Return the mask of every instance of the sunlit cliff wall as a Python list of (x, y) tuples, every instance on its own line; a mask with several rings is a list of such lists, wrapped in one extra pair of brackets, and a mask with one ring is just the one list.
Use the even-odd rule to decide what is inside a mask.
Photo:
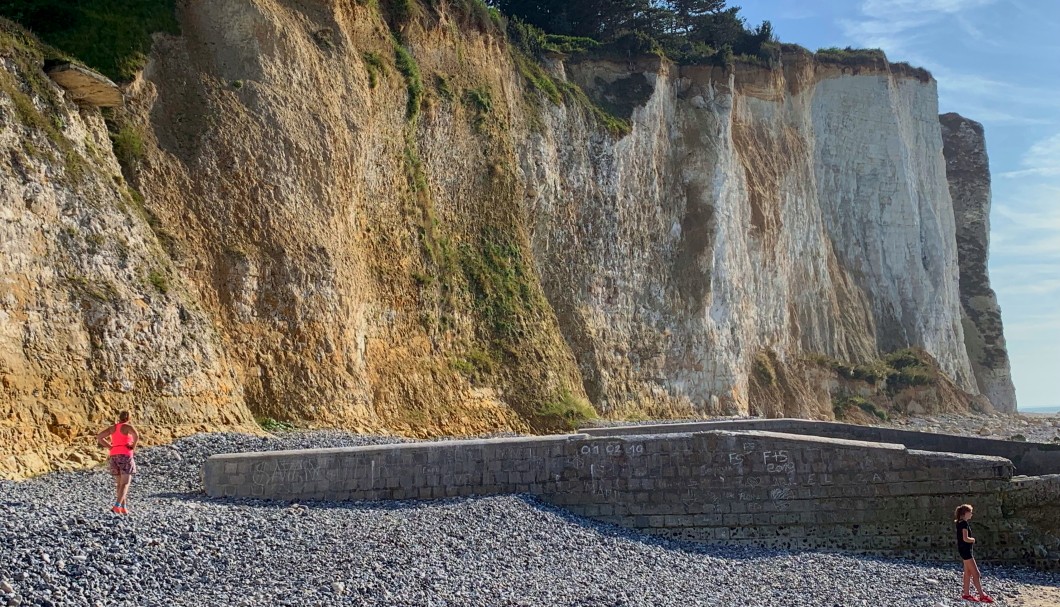
[[(143, 137), (143, 151), (117, 164), (98, 109), (75, 107), (38, 69), (31, 42), (11, 40), (4, 64), (0, 278), (0, 386), (4, 391), (0, 474), (17, 475), (92, 459), (84, 435), (125, 407), (159, 440), (206, 428), (252, 429), (260, 416), (419, 436), (555, 429), (580, 416), (586, 399), (605, 416), (669, 416), (739, 413), (832, 417), (836, 379), (816, 361), (825, 358), (857, 363), (912, 345), (935, 358), (960, 409), (979, 391), (964, 343), (954, 214), (943, 156), (934, 79), (908, 67), (823, 63), (804, 53), (788, 53), (777, 66), (680, 67), (656, 58), (626, 61), (549, 58), (546, 73), (510, 49), (497, 29), (442, 10), (399, 23), (374, 7), (342, 1), (191, 0), (180, 7), (181, 36), (159, 35), (143, 76), (126, 87), (127, 108), (111, 118)], [(594, 102), (628, 123), (628, 129), (604, 124)]]

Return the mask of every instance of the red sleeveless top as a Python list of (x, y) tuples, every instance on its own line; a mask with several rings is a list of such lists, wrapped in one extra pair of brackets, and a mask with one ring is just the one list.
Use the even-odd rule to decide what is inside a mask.
[(132, 450), (128, 447), (132, 441), (132, 437), (121, 432), (122, 427), (126, 424), (123, 422), (118, 422), (115, 426), (110, 438), (111, 444), (109, 452), (109, 456), (124, 455), (132, 455)]

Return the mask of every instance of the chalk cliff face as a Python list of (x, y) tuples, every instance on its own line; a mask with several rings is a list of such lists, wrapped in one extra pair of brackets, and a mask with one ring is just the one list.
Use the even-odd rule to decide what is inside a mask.
[(960, 271), (960, 290), (966, 346), (979, 391), (1000, 411), (1016, 412), (1016, 399), (1004, 337), (1000, 308), (989, 280), (987, 267), (989, 247), (989, 219), (991, 199), (989, 164), (982, 125), (952, 112), (940, 116), (950, 192), (953, 200)]
[[(618, 141), (593, 137), (578, 115), (556, 110), (544, 136), (527, 140), (526, 161), (536, 249), (547, 289), (580, 362), (590, 397), (605, 410), (631, 400), (674, 399), (695, 410), (747, 412), (747, 378), (756, 354), (767, 349), (789, 364), (810, 352), (858, 362), (912, 344), (927, 349), (962, 389), (974, 391), (960, 320), (954, 223), (941, 150), (935, 83), (884, 69), (853, 75), (794, 56), (785, 70), (684, 68), (662, 65), (635, 74), (617, 63), (567, 66), (573, 77), (590, 89), (627, 86), (624, 81), (646, 79), (653, 91), (645, 104), (633, 111), (633, 134)], [(779, 412), (801, 415), (827, 413), (806, 401), (785, 403)]]
[[(143, 77), (128, 87), (127, 127), (143, 135), (145, 149), (123, 168), (143, 203), (125, 186), (97, 109), (73, 107), (58, 88), (8, 61), (5, 66), (2, 207), (0, 366), (5, 392), (3, 429), (13, 438), (32, 431), (34, 442), (4, 441), (0, 474), (25, 474), (62, 459), (75, 437), (123, 407), (174, 436), (202, 427), (247, 429), (262, 416), (421, 435), (555, 428), (585, 398), (606, 415), (768, 414), (831, 417), (833, 383), (811, 359), (817, 355), (858, 363), (907, 346), (923, 347), (958, 388), (979, 393), (964, 341), (954, 211), (946, 179), (934, 81), (910, 69), (822, 64), (807, 54), (786, 54), (781, 67), (680, 67), (661, 61), (551, 60), (549, 77), (513, 54), (489, 27), (443, 11), (402, 26), (355, 2), (270, 0), (188, 1), (180, 7), (181, 37), (159, 36)], [(66, 125), (46, 146), (48, 130), (18, 111), (20, 94)], [(568, 82), (631, 124), (628, 134), (607, 129)], [(60, 153), (81, 160), (80, 174), (59, 166)]]

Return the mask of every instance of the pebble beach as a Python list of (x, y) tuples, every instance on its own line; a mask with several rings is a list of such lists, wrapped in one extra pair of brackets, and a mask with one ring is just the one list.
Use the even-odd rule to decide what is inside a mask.
[[(140, 472), (133, 483), (127, 517), (108, 512), (114, 484), (105, 469), (55, 473), (20, 482), (0, 481), (0, 605), (88, 606), (193, 605), (568, 606), (701, 605), (752, 607), (858, 607), (884, 604), (933, 607), (959, 605), (960, 563), (927, 563), (830, 553), (773, 551), (674, 542), (576, 517), (526, 496), (467, 498), (423, 502), (299, 503), (206, 498), (201, 489), (201, 465), (215, 453), (379, 444), (400, 439), (318, 431), (282, 433), (269, 438), (230, 434), (195, 435), (168, 446), (144, 448), (137, 456)], [(1060, 416), (937, 416), (891, 423), (902, 428), (984, 436), (984, 427), (1003, 439), (1015, 434), (1040, 442), (1060, 441)], [(1000, 605), (1060, 606), (1060, 575), (1022, 568), (983, 567), (984, 584)]]

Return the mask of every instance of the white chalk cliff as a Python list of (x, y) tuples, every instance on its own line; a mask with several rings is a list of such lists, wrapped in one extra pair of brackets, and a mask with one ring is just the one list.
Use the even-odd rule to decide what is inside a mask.
[(934, 80), (905, 70), (869, 69), (857, 74), (791, 54), (784, 69), (769, 71), (753, 68), (727, 70), (657, 64), (628, 71), (624, 65), (589, 63), (567, 66), (568, 72), (588, 89), (651, 87), (650, 96), (632, 112), (633, 133), (617, 141), (596, 135), (580, 114), (555, 109), (544, 134), (528, 138), (521, 155), (533, 223), (535, 251), (547, 290), (577, 357), (592, 401), (607, 410), (631, 399), (677, 399), (698, 411), (748, 412), (747, 379), (756, 353), (770, 349), (783, 363), (813, 352), (858, 362), (911, 345), (926, 349), (963, 390), (977, 391), (963, 344), (953, 209), (946, 178)]

